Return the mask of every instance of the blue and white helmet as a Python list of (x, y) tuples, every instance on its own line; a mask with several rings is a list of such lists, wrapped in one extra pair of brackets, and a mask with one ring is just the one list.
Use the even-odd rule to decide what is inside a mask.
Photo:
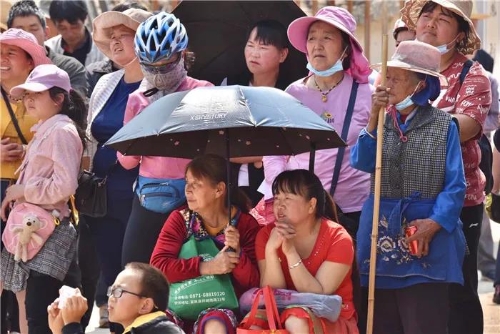
[(165, 12), (161, 12), (156, 15), (150, 17), (145, 21), (140, 24), (136, 32), (135, 39), (135, 51), (140, 63), (151, 64), (162, 60), (167, 59), (173, 55), (186, 49), (188, 44), (188, 38), (186, 30), (184, 26), (176, 16)]

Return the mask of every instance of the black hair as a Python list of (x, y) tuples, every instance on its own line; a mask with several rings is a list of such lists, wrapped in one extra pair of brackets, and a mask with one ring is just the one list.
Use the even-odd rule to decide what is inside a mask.
[(64, 0), (53, 0), (50, 5), (49, 11), (50, 19), (56, 23), (66, 20), (69, 24), (75, 24), (79, 19), (84, 23), (88, 15), (88, 9), (85, 1), (79, 0), (74, 0), (70, 1)]
[[(226, 185), (226, 191), (230, 191), (230, 198), (231, 204), (237, 206), (243, 213), (248, 213), (250, 209), (250, 201), (243, 191), (239, 189), (238, 185), (231, 182), (229, 186), (228, 185), (227, 160), (220, 156), (213, 154), (207, 154), (195, 158), (189, 162), (186, 168), (186, 172), (189, 171), (195, 178), (205, 178), (211, 181), (215, 185), (221, 182)], [(226, 207), (228, 202), (224, 201)]]
[(148, 298), (152, 298), (154, 303), (155, 308), (153, 308), (152, 312), (159, 310), (161, 311), (165, 311), (168, 305), (169, 287), (168, 281), (162, 272), (148, 264), (136, 262), (126, 264), (125, 269), (135, 270), (141, 273), (140, 286), (141, 284), (141, 291), (140, 295)]
[[(462, 32), (466, 35), (465, 36), (457, 45), (458, 47), (461, 43), (465, 45), (467, 43), (470, 32), (470, 27), (467, 21), (461, 16), (450, 10), (446, 8), (441, 6), (442, 8), (443, 13), (448, 14), (448, 13), (457, 20), (458, 24), (458, 32)], [(436, 7), (441, 5), (431, 1), (428, 1), (422, 8), (418, 16), (419, 17), (424, 13), (429, 13), (433, 11)]]
[(145, 11), (149, 11), (149, 9), (145, 6), (138, 2), (124, 1), (114, 6), (111, 10), (112, 11), (117, 11), (122, 12), (131, 8), (140, 9)]
[(283, 192), (299, 195), (307, 200), (314, 198), (317, 200), (315, 216), (317, 218), (327, 218), (336, 221), (335, 216), (334, 202), (330, 195), (325, 190), (321, 182), (317, 176), (309, 171), (304, 169), (298, 169), (281, 172), (274, 180), (272, 186), (272, 191), (273, 195)]
[(73, 121), (75, 125), (83, 146), (85, 150), (86, 144), (85, 124), (86, 122), (87, 108), (84, 100), (82, 96), (76, 91), (72, 89), (69, 93), (63, 89), (58, 87), (53, 87), (48, 90), (51, 98), (53, 101), (58, 102), (57, 96), (62, 93), (64, 97), (60, 113), (66, 115)]
[(30, 0), (22, 0), (13, 4), (8, 14), (7, 23), (7, 28), (12, 28), (13, 21), (17, 17), (21, 17), (36, 16), (39, 20), (41, 25), (45, 30), (46, 26), (45, 15), (39, 8), (34, 1)]
[(251, 32), (256, 28), (256, 40), (257, 40), (266, 45), (272, 45), (281, 50), (289, 47), (289, 41), (287, 35), (286, 28), (279, 22), (275, 20), (262, 20), (255, 23), (250, 29), (247, 34), (247, 41), (250, 36)]

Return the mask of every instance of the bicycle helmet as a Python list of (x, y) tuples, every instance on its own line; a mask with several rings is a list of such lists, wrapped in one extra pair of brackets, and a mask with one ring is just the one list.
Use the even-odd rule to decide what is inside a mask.
[(166, 12), (162, 12), (150, 17), (145, 21), (140, 24), (136, 32), (135, 39), (135, 52), (140, 62), (146, 64), (154, 63), (162, 60), (167, 59), (173, 55), (186, 49), (188, 44), (188, 37), (185, 27), (175, 15)]

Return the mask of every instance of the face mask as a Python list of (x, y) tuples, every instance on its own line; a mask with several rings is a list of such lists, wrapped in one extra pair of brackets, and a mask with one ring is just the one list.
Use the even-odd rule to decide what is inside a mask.
[(342, 58), (345, 53), (347, 48), (345, 48), (339, 59), (337, 61), (332, 67), (326, 70), (321, 71), (317, 70), (308, 62), (307, 66), (307, 69), (316, 75), (322, 77), (328, 77), (338, 72), (343, 70), (343, 58)]
[(141, 65), (144, 76), (145, 79), (156, 88), (164, 93), (168, 93), (175, 92), (182, 82), (186, 76), (187, 72), (184, 67), (184, 62), (182, 58), (181, 60), (166, 73), (158, 73), (161, 71), (152, 71), (150, 66)]
[(449, 45), (454, 43), (458, 37), (458, 36), (449, 43), (441, 45), (436, 47), (442, 55), (447, 53), (448, 52), (452, 49), (452, 46), (449, 47)]
[(398, 103), (393, 106), (399, 111), (401, 111), (413, 105), (414, 103), (411, 99), (419, 87), (420, 86), (420, 82), (419, 82), (412, 93), (405, 98), (405, 99)]

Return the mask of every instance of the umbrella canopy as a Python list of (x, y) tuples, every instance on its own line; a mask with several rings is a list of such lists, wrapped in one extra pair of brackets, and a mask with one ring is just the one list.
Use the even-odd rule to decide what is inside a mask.
[(335, 148), (346, 145), (333, 128), (311, 110), (293, 97), (277, 89), (268, 87), (218, 86), (214, 87), (200, 87), (192, 90), (170, 94), (159, 99), (147, 107), (114, 135), (106, 144), (127, 155), (158, 156), (189, 158), (208, 153), (218, 154), (227, 158), (234, 157), (276, 155), (294, 155), (317, 149)]
[[(211, 81), (214, 85), (219, 85), (225, 77), (239, 75), (247, 71), (244, 55), (244, 48), (247, 42), (246, 38), (250, 28), (257, 22), (264, 19), (272, 19), (278, 21), (286, 27), (295, 19), (306, 15), (293, 0), (280, 1), (183, 1), (173, 10), (173, 14), (181, 20), (182, 24), (186, 27), (189, 38), (189, 50), (195, 52), (196, 60), (188, 74), (196, 78)], [(306, 65), (307, 61), (304, 54), (289, 46), (289, 54), (286, 61), (281, 65), (281, 72), (287, 75), (284, 81), (290, 83), (307, 75)]]

